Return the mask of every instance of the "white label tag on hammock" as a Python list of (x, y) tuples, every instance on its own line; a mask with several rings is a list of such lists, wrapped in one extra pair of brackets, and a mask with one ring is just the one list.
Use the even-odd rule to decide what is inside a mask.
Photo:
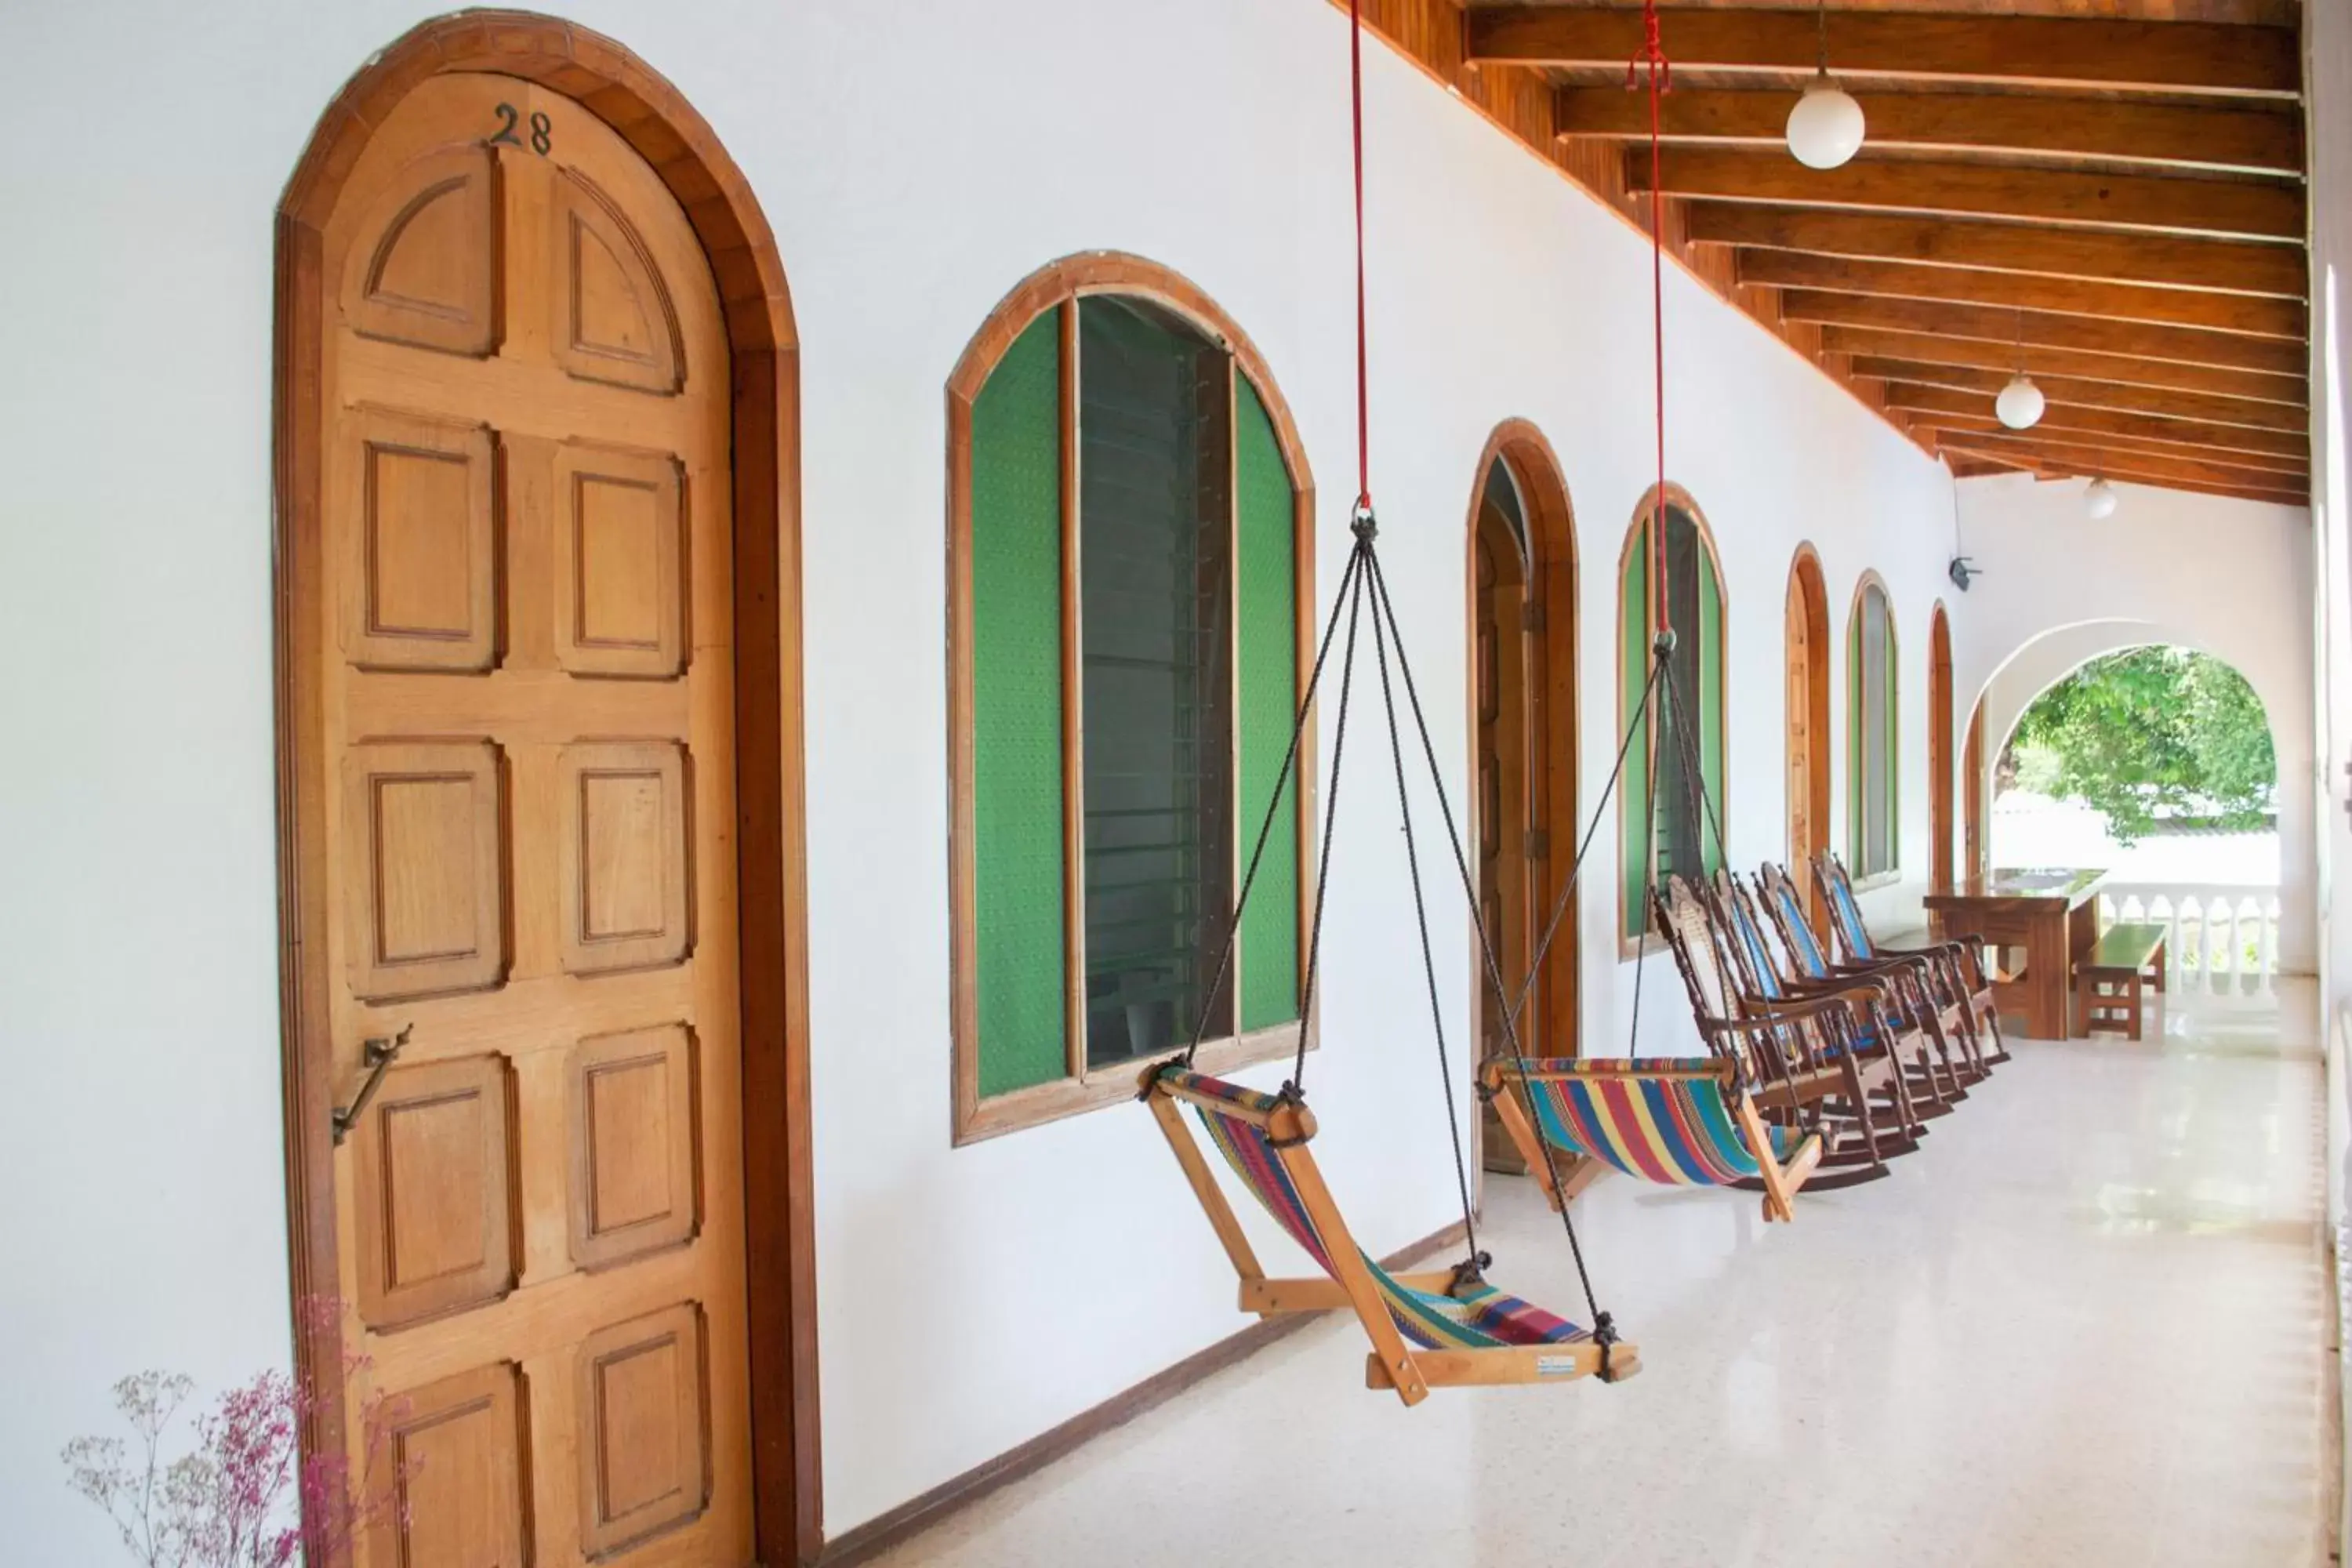
[(1546, 1355), (1536, 1358), (1536, 1371), (1538, 1377), (1571, 1375), (1578, 1371), (1578, 1359), (1572, 1356), (1561, 1355)]

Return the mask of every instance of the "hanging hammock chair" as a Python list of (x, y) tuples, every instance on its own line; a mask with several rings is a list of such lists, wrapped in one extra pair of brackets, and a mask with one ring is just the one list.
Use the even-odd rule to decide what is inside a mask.
[[(1240, 1279), (1241, 1309), (1261, 1314), (1349, 1308), (1372, 1343), (1366, 1382), (1415, 1405), (1434, 1386), (1569, 1382), (1591, 1374), (1619, 1383), (1640, 1370), (1639, 1353), (1599, 1306), (1567, 1200), (1603, 1168), (1675, 1184), (1758, 1184), (1769, 1219), (1790, 1218), (1793, 1196), (1822, 1153), (1819, 1138), (1776, 1131), (1761, 1121), (1737, 1055), (1594, 1063), (1528, 1060), (1520, 1047), (1517, 1020), (1574, 898), (1580, 871), (1637, 738), (1663, 732), (1695, 749), (1674, 676), (1662, 571), (1654, 667), (1544, 933), (1515, 996), (1498, 967), (1378, 553), (1370, 490), (1364, 261), (1360, 0), (1351, 0), (1350, 33), (1356, 216), (1359, 489), (1352, 519), (1353, 545), (1300, 700), (1292, 737), (1224, 930), (1223, 950), (1185, 1051), (1143, 1070), (1139, 1087)], [(1318, 1129), (1302, 1092), (1361, 623), (1368, 610), (1462, 1213), (1465, 1258), (1448, 1271), (1390, 1274), (1355, 1244), (1308, 1149)], [(1477, 942), (1483, 978), (1501, 1017), (1505, 1056), (1480, 1080), (1559, 1214), (1591, 1325), (1586, 1329), (1488, 1285), (1456, 1106), (1399, 721), (1398, 686), (1411, 713)], [(1194, 1071), (1194, 1061), (1229, 974), (1237, 933), (1344, 621), (1330, 773), (1300, 989), (1298, 1044), (1290, 1076), (1276, 1094), (1234, 1085)], [(1188, 1107), (1232, 1173), (1322, 1271), (1321, 1279), (1267, 1279), (1181, 1112)], [(1660, 494), (1664, 494), (1663, 268), (1653, 192), (1654, 311), (1658, 326)], [(1707, 822), (1720, 857), (1724, 837), (1693, 752), (1681, 772), (1695, 819)], [(1628, 73), (1647, 63), (1654, 110), (1668, 68), (1649, 0), (1645, 46)], [(1657, 769), (1651, 766), (1645, 825), (1654, 828)], [(1632, 1042), (1639, 1044), (1639, 967)], [(1652, 889), (1658, 858), (1644, 838)]]

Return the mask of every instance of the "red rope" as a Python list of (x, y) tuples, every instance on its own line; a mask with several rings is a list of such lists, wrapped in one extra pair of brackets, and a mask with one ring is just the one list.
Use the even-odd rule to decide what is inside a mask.
[(1357, 383), (1359, 455), (1359, 490), (1357, 510), (1369, 513), (1370, 507), (1369, 475), (1369, 405), (1365, 271), (1364, 153), (1361, 50), (1361, 0), (1350, 0), (1352, 143), (1355, 219)]
[(1671, 65), (1662, 47), (1657, 0), (1644, 0), (1644, 40), (1641, 50), (1628, 65), (1627, 90), (1635, 89), (1637, 72), (1645, 63), (1648, 68), (1651, 171), (1649, 196), (1649, 226), (1653, 247), (1654, 368), (1656, 480), (1651, 519), (1651, 585), (1654, 596), (1656, 626), (1662, 631), (1672, 629), (1665, 578), (1665, 402), (1664, 349), (1661, 132), (1661, 94), (1671, 89)]

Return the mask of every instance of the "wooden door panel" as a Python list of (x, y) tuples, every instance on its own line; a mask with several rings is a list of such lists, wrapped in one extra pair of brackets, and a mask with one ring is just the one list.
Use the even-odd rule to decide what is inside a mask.
[(347, 853), (344, 859), (350, 889), (350, 983), (356, 996), (376, 1002), (492, 986), (505, 968), (504, 856), (499, 752), (491, 742), (376, 742), (355, 745), (345, 754)]
[(496, 157), (487, 146), (456, 146), (427, 153), (401, 168), (361, 226), (364, 240), (354, 248), (343, 291), (345, 319), (353, 331), (404, 344), (473, 356), (494, 353), (499, 342), (500, 197)]
[(700, 1514), (709, 1501), (708, 1446), (701, 1314), (689, 1302), (606, 1329), (588, 1340), (580, 1352), (580, 1490), (582, 1545), (593, 1558), (680, 1525)]
[(694, 1113), (692, 1038), (685, 1026), (676, 1024), (583, 1040), (575, 1049), (568, 1076), (571, 1140), (571, 1257), (582, 1268), (604, 1267), (688, 1240), (697, 1227), (696, 1174), (700, 1165)]
[(709, 267), (683, 215), (648, 167), (576, 103), (510, 78), (447, 74), (420, 84), (375, 130), (326, 233), (328, 275), (348, 280), (324, 345), (331, 662), (319, 671), (329, 765), (343, 777), (327, 829), (333, 1050), (339, 1084), (358, 1079), (364, 1040), (411, 1030), (407, 1048), (339, 1159), (337, 1208), (352, 1336), (364, 1357), (348, 1395), (415, 1413), (407, 1522), (371, 1533), (356, 1567), (625, 1563), (743, 1568), (751, 1553), (736, 939), (729, 355)]
[(689, 948), (686, 759), (678, 745), (662, 742), (584, 742), (563, 749), (559, 766), (564, 828), (560, 849), (564, 927), (562, 933), (563, 967), (575, 974), (678, 963)]
[(357, 1194), (361, 1318), (373, 1330), (384, 1331), (502, 1298), (514, 1285), (512, 1238), (518, 1226), (509, 1196), (510, 1099), (505, 1058), (489, 1055), (391, 1071), (352, 1138)]
[(686, 608), (682, 595), (684, 541), (681, 481), (675, 459), (571, 442), (554, 457), (557, 563), (555, 642), (557, 662), (574, 675), (671, 679), (683, 671), (686, 657)]
[(384, 1469), (394, 1479), (393, 1506), (384, 1510), (369, 1532), (369, 1561), (404, 1568), (528, 1568), (531, 1556), (519, 1459), (526, 1447), (514, 1366), (497, 1363), (404, 1394), (388, 1423)]
[(362, 668), (476, 672), (489, 669), (496, 658), (496, 532), (493, 437), (487, 426), (363, 408), (352, 418), (359, 447), (352, 464), (359, 489), (350, 503), (360, 523), (352, 535), (357, 552), (348, 578), (354, 602), (348, 607), (346, 643), (349, 657)]
[(548, 293), (556, 310), (552, 339), (558, 362), (574, 376), (664, 394), (676, 392), (680, 383), (682, 360), (668, 289), (637, 231), (602, 192), (575, 170), (566, 170), (555, 183), (559, 241), (554, 253), (562, 272)]

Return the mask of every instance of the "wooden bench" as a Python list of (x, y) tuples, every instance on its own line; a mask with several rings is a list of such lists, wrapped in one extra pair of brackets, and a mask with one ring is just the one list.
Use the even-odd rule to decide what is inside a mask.
[(2095, 1032), (2123, 1033), (2135, 1042), (2142, 1038), (2143, 986), (2149, 982), (2159, 994), (2165, 990), (2167, 929), (2159, 924), (2116, 924), (2105, 932), (2075, 963), (2078, 1032), (2086, 1036)]

